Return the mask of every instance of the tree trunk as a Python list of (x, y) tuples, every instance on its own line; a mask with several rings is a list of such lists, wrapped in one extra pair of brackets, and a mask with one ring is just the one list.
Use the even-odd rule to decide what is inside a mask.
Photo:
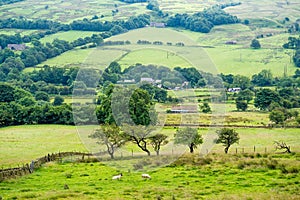
[(156, 153), (157, 156), (159, 156), (159, 150), (157, 150)]
[(226, 146), (224, 150), (227, 155), (229, 148), (229, 146), (227, 146), (227, 148)]
[(191, 145), (189, 146), (190, 150), (190, 153), (193, 153), (194, 151), (193, 145)]

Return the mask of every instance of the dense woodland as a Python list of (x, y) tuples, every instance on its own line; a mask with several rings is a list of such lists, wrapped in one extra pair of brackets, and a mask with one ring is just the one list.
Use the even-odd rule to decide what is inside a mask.
[(217, 7), (213, 7), (197, 13), (191, 15), (187, 14), (176, 14), (175, 16), (171, 16), (167, 21), (167, 25), (171, 27), (181, 27), (192, 31), (199, 32), (207, 33), (211, 31), (211, 30), (215, 25), (230, 24), (238, 23), (241, 21), (235, 16), (233, 16), (227, 13), (218, 6)]

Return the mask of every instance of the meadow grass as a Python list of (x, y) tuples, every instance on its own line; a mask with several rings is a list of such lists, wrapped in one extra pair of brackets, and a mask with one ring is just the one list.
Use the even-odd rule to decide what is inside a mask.
[[(3, 6), (1, 6), (0, 11), (0, 16), (3, 18), (10, 18), (14, 17), (23, 16), (30, 19), (49, 19), (56, 20), (62, 22), (71, 22), (75, 20), (86, 18), (91, 18), (95, 15), (101, 16), (102, 15), (105, 17), (100, 20), (110, 20), (127, 19), (128, 17), (140, 14), (147, 12), (145, 3), (141, 4), (137, 4), (133, 5), (124, 3), (117, 0), (95, 0), (91, 1), (83, 0), (76, 0), (71, 2), (65, 1), (56, 0), (52, 1), (47, 0), (47, 1), (38, 2), (33, 0), (29, 0), (25, 2), (20, 2)], [(114, 16), (112, 16), (112, 10), (115, 10), (115, 4), (118, 5), (119, 12)]]
[(53, 153), (67, 151), (86, 151), (79, 138), (77, 134), (76, 127), (72, 126), (54, 125), (33, 125), (29, 126), (26, 125), (22, 126), (14, 126), (0, 129), (0, 166), (6, 166), (26, 163), (32, 160), (45, 155), (49, 153)]
[[(141, 175), (143, 171), (124, 171), (106, 166), (102, 163), (50, 163), (39, 169), (32, 174), (15, 180), (11, 180), (0, 183), (0, 192), (2, 197), (6, 199), (58, 199), (62, 198), (71, 199), (222, 199), (226, 198), (235, 199), (296, 199), (299, 194), (299, 164), (296, 160), (299, 155), (280, 156), (264, 155), (219, 155), (214, 154), (201, 159), (197, 156), (189, 155), (184, 156), (170, 166), (146, 172), (152, 176), (150, 180), (142, 179)], [(123, 177), (118, 181), (111, 180), (112, 176), (121, 172), (123, 173)]]
[[(68, 151), (83, 151), (98, 152), (107, 150), (104, 146), (97, 144), (97, 141), (88, 137), (96, 129), (100, 126), (78, 126), (46, 125), (26, 125), (21, 126), (9, 127), (0, 129), (1, 133), (0, 138), (1, 143), (0, 166), (13, 166), (25, 163), (49, 153)], [(268, 152), (275, 152), (273, 141), (284, 141), (291, 146), (292, 151), (299, 151), (300, 147), (300, 142), (297, 129), (281, 129), (277, 128), (272, 129), (252, 128), (234, 128), (240, 135), (240, 143), (233, 146), (230, 152), (234, 153), (236, 148), (246, 148), (245, 152), (253, 153), (253, 145), (258, 148), (257, 152), (263, 153), (267, 147)], [(169, 136), (170, 144), (162, 147), (162, 153), (169, 154), (171, 149), (178, 148), (179, 151), (183, 152), (189, 148), (185, 147), (174, 147), (172, 141), (177, 128), (167, 127), (162, 129), (158, 129), (158, 131)], [(116, 155), (117, 157), (121, 157), (121, 152), (123, 152), (123, 156), (130, 156), (133, 149), (135, 155), (147, 155), (143, 152), (134, 144), (128, 143), (126, 146), (121, 148)], [(200, 128), (199, 133), (205, 138), (212, 134), (215, 134), (216, 128)], [(214, 145), (212, 151), (215, 152), (223, 152), (223, 149), (222, 145)], [(205, 150), (206, 146), (200, 146), (199, 152)], [(151, 147), (149, 147), (153, 154), (154, 153)]]
[(48, 43), (46, 42), (52, 43), (54, 39), (58, 39), (63, 40), (70, 42), (71, 42), (79, 38), (83, 38), (92, 36), (94, 34), (98, 34), (101, 32), (85, 31), (69, 31), (65, 32), (59, 32), (55, 34), (49, 35), (39, 40), (43, 43)]
[[(287, 75), (293, 75), (296, 68), (290, 59), (293, 53), (291, 50), (285, 50), (281, 47), (287, 40), (289, 34), (275, 34), (274, 36), (261, 39), (262, 49), (254, 50), (250, 48), (250, 43), (257, 31), (252, 31), (249, 27), (241, 24), (235, 24), (233, 25), (216, 26), (209, 34), (197, 33), (179, 29), (174, 29), (144, 28), (135, 30), (109, 38), (105, 41), (122, 41), (129, 40), (131, 45), (106, 46), (93, 49), (77, 49), (64, 53), (61, 55), (43, 62), (39, 66), (46, 64), (52, 66), (70, 66), (89, 67), (103, 69), (113, 60), (120, 62), (123, 68), (133, 65), (137, 63), (162, 65), (171, 67), (178, 66), (184, 67), (193, 66), (200, 70), (215, 74), (219, 73), (230, 74), (228, 73), (244, 75), (250, 77), (264, 69), (271, 70), (274, 76), (283, 76), (284, 68), (287, 67)], [(49, 36), (51, 40), (56, 37), (61, 39), (65, 37), (69, 39), (75, 35), (79, 36), (82, 32), (62, 32), (57, 35)], [(137, 40), (160, 41), (165, 45), (136, 45)], [(225, 41), (237, 40), (238, 45), (225, 45)], [(178, 42), (182, 42), (187, 46), (183, 47), (177, 47), (173, 45)], [(167, 46), (166, 42), (171, 42), (173, 46)], [(214, 48), (207, 48), (210, 46)]]
[(185, 67), (190, 67), (191, 65), (188, 61), (183, 58), (176, 55), (174, 53), (163, 50), (147, 48), (148, 49), (142, 49), (133, 51), (128, 54), (124, 57), (117, 61), (122, 67), (124, 69), (137, 63), (141, 63), (142, 64), (147, 65), (151, 64), (161, 66), (167, 66), (171, 68), (178, 67), (176, 66)]

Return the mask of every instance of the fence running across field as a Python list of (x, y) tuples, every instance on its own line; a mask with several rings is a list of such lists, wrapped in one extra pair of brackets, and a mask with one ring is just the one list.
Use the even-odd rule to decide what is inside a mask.
[(91, 153), (73, 152), (58, 152), (60, 153), (55, 153), (49, 154), (45, 156), (32, 161), (29, 163), (25, 164), (21, 167), (9, 168), (4, 169), (0, 169), (0, 182), (4, 180), (5, 180), (22, 176), (33, 173), (34, 170), (40, 167), (44, 164), (48, 162), (59, 160), (65, 157), (74, 156), (82, 156), (82, 158), (83, 160), (85, 156), (92, 156), (92, 154)]

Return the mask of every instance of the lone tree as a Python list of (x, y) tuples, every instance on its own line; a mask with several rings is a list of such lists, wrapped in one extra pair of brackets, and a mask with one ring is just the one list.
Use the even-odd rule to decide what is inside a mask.
[(279, 149), (280, 150), (287, 150), (283, 153), (291, 153), (290, 146), (288, 146), (285, 142), (281, 141), (274, 141), (276, 151), (277, 150)]
[(96, 130), (93, 134), (88, 137), (98, 139), (98, 141), (97, 143), (101, 145), (105, 145), (107, 147), (107, 151), (113, 160), (114, 158), (114, 156), (115, 150), (125, 144), (127, 140), (123, 133), (121, 132), (120, 128), (116, 125), (115, 124), (109, 125), (106, 124), (106, 125), (101, 126), (101, 129)]
[(160, 150), (161, 146), (166, 145), (168, 143), (167, 138), (167, 136), (163, 134), (157, 134), (153, 136), (152, 136), (149, 138), (150, 142), (150, 143), (152, 146), (158, 157)]
[(260, 49), (261, 47), (260, 43), (257, 39), (253, 39), (251, 43), (250, 47), (256, 49)]
[(222, 143), (225, 148), (224, 150), (227, 155), (229, 149), (232, 144), (237, 143), (238, 143), (240, 138), (239, 137), (238, 133), (233, 129), (223, 128), (224, 129), (218, 130), (216, 132), (218, 135), (218, 140), (217, 138), (216, 143)]
[(203, 139), (201, 135), (199, 134), (198, 133), (197, 129), (189, 127), (185, 127), (187, 128), (179, 129), (177, 130), (175, 134), (175, 139), (174, 143), (177, 144), (189, 145), (188, 146), (190, 150), (190, 153), (193, 153), (195, 148), (197, 148), (197, 146), (203, 143)]
[(150, 126), (136, 125), (131, 125), (125, 124), (122, 129), (124, 130), (125, 134), (127, 139), (137, 145), (142, 151), (146, 152), (148, 156), (150, 156), (150, 152), (147, 145), (148, 143), (149, 138), (151, 137), (151, 133), (152, 133), (154, 129)]

